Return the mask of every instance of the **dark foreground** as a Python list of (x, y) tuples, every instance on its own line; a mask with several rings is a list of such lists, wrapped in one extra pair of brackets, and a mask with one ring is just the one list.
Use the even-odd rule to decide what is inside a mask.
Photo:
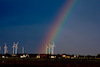
[(100, 67), (100, 60), (82, 60), (84, 59), (80, 60), (58, 60), (50, 59), (52, 60), (44, 59), (46, 60), (42, 59), (38, 59), (40, 60), (36, 59), (35, 60), (33, 59), (19, 59), (21, 60), (17, 59), (12, 59), (14, 60), (10, 59), (0, 59), (0, 67), (6, 67), (10, 66), (11, 67), (15, 67), (22, 66), (22, 67), (26, 66), (30, 67), (33, 66), (31, 67), (35, 66), (36, 67), (36, 66), (45, 67)]

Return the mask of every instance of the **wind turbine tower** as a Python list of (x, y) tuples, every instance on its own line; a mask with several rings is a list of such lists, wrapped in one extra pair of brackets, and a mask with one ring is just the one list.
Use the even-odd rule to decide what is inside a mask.
[(49, 54), (51, 54), (51, 44), (47, 45), (49, 46)]
[(15, 43), (15, 54), (17, 54), (17, 51), (19, 42), (18, 41), (16, 45)]
[(15, 53), (14, 50), (15, 46), (15, 42), (14, 42), (12, 47), (13, 49), (13, 55)]
[(4, 54), (5, 54), (9, 51), (7, 51), (8, 46), (7, 48), (6, 44), (5, 42), (4, 50)]
[(54, 54), (54, 47), (56, 47), (54, 43), (54, 41), (52, 45), (51, 46), (51, 50), (52, 48), (51, 54)]
[(1, 45), (0, 47), (0, 53), (1, 51)]
[(50, 45), (48, 44), (46, 44), (46, 54), (50, 54)]
[(22, 45), (22, 54), (24, 54), (24, 47)]
[(0, 52), (1, 50), (1, 45), (0, 47)]
[(48, 46), (46, 44), (46, 55), (48, 52)]

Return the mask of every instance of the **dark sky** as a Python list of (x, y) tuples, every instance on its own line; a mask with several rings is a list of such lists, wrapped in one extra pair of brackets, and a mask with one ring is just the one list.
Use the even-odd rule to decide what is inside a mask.
[[(7, 43), (9, 53), (12, 53), (12, 48), (13, 42), (20, 42), (18, 46), (18, 52), (21, 53), (21, 47), (24, 46), (26, 54), (27, 53), (39, 53), (38, 50), (39, 50), (38, 47), (42, 45), (41, 44), (45, 38), (45, 36), (49, 30), (52, 26), (53, 22), (61, 7), (66, 1), (67, 0), (15, 0), (0, 0), (0, 45), (2, 49), (0, 52), (0, 53), (4, 53), (3, 52), (4, 43)], [(71, 13), (68, 21), (62, 28), (62, 30), (57, 38), (55, 42), (56, 47), (55, 49), (55, 53), (60, 53), (60, 54), (64, 53), (68, 54), (72, 54), (91, 55), (95, 55), (99, 53), (100, 53), (100, 15), (100, 0), (79, 0), (75, 7), (74, 8)]]

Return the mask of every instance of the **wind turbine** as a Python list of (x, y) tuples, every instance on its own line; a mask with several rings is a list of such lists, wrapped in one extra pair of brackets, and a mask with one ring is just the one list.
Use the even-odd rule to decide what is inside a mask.
[(18, 41), (16, 45), (14, 41), (12, 48), (13, 48), (13, 55), (14, 53), (14, 47), (15, 49), (15, 54), (17, 54), (17, 51), (19, 42)]
[(0, 53), (1, 51), (1, 45), (0, 47)]
[(0, 52), (1, 50), (1, 45), (0, 47)]
[(17, 54), (17, 51), (19, 42), (18, 41), (16, 45), (15, 43), (15, 54)]
[(51, 45), (52, 44), (47, 43), (46, 46), (46, 54), (50, 54), (51, 52), (50, 53)]
[(8, 46), (7, 48), (6, 44), (5, 42), (4, 50), (4, 54), (5, 54), (9, 51), (7, 51)]
[(24, 54), (24, 47), (22, 45), (22, 54)]
[(14, 42), (12, 47), (13, 49), (13, 54), (14, 54), (15, 42)]
[(48, 45), (46, 43), (46, 54), (48, 54)]
[(46, 45), (46, 54), (54, 54), (54, 47), (56, 47), (54, 43), (54, 40), (52, 45), (51, 43), (50, 45), (50, 43)]
[(46, 54), (49, 54), (50, 50), (49, 52), (49, 44), (47, 42), (46, 47)]
[(49, 54), (51, 54), (51, 44), (47, 45), (49, 46)]
[(51, 53), (53, 56), (54, 52), (54, 47), (56, 47), (54, 43), (54, 40), (52, 45), (51, 43), (51, 49), (52, 49)]

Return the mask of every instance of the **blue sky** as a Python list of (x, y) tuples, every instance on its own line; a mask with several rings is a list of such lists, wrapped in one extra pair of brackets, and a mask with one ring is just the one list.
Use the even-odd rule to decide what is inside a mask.
[[(0, 45), (2, 48), (1, 53), (3, 53), (4, 42), (5, 43), (7, 43), (9, 53), (12, 53), (12, 46), (13, 42), (20, 42), (18, 46), (18, 52), (21, 53), (21, 47), (24, 46), (25, 48), (25, 52), (28, 53), (38, 53), (38, 48), (44, 40), (45, 36), (49, 30), (50, 27), (51, 29), (54, 20), (59, 10), (66, 0), (16, 0), (18, 1), (12, 0), (0, 0)], [(56, 44), (55, 53), (60, 53), (60, 54), (64, 53), (68, 54), (72, 54), (91, 55), (95, 55), (99, 53), (100, 51), (99, 46), (100, 48), (100, 18), (100, 0), (79, 0), (75, 7), (71, 13), (69, 19), (62, 28), (62, 30), (56, 40), (55, 43)]]

